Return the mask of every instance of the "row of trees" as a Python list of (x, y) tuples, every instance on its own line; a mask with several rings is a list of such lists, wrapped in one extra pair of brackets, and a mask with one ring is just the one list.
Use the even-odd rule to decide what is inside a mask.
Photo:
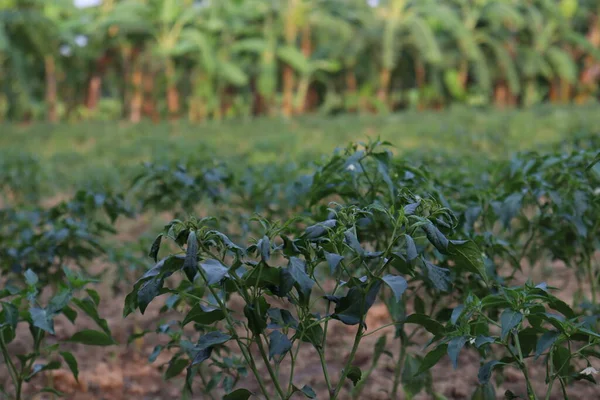
[(93, 7), (79, 7), (71, 0), (4, 0), (0, 5), (0, 119), (21, 120), (46, 119), (52, 121), (103, 116), (113, 118), (118, 116), (137, 122), (145, 116), (179, 118), (186, 115), (193, 121), (244, 115), (293, 115), (315, 110), (361, 112), (385, 111), (408, 107), (431, 108), (458, 102), (483, 105), (528, 106), (544, 101), (560, 102), (583, 101), (597, 96), (600, 77), (600, 3), (596, 0), (198, 0), (97, 0)]

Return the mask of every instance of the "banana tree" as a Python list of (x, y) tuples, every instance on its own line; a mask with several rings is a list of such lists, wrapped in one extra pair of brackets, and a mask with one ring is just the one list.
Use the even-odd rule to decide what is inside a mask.
[(248, 75), (240, 66), (242, 62), (240, 54), (244, 41), (239, 41), (238, 36), (245, 34), (248, 27), (243, 19), (250, 16), (237, 8), (236, 4), (223, 2), (208, 11), (198, 23), (195, 28), (183, 29), (181, 36), (181, 43), (174, 49), (175, 55), (188, 54), (194, 61), (194, 66), (192, 70), (192, 99), (190, 103), (190, 113), (196, 121), (211, 116), (216, 119), (221, 119), (224, 109), (228, 107), (225, 103), (225, 94), (228, 88), (243, 88), (248, 86), (250, 80)]
[(524, 34), (525, 40), (521, 41), (517, 51), (521, 62), (519, 66), (521, 74), (525, 83), (525, 91), (523, 101), (524, 106), (530, 106), (541, 101), (544, 95), (543, 89), (538, 84), (539, 80), (545, 81), (547, 85), (551, 85), (554, 79), (564, 80), (569, 84), (574, 84), (578, 76), (578, 66), (572, 56), (564, 47), (568, 45), (582, 48), (596, 56), (600, 56), (583, 34), (577, 32), (561, 18), (554, 8), (544, 8), (528, 7), (525, 14), (527, 23)]
[(509, 49), (514, 39), (514, 33), (523, 28), (525, 22), (517, 0), (454, 0), (453, 5), (459, 15), (465, 30), (475, 43), (476, 47), (471, 58), (461, 58), (457, 70), (449, 70), (446, 79), (454, 72), (456, 91), (463, 97), (466, 91), (469, 64), (475, 65), (475, 70), (483, 71), (481, 67), (490, 70), (479, 76), (487, 76), (488, 82), (484, 82), (480, 79), (480, 86), (484, 85), (486, 91), (493, 84), (500, 103), (504, 104), (508, 97), (518, 96), (520, 92), (520, 83), (516, 63)]
[(375, 9), (378, 25), (383, 27), (379, 35), (381, 56), (379, 75), (378, 99), (389, 108), (388, 99), (391, 86), (392, 73), (399, 61), (398, 57), (407, 46), (415, 49), (422, 59), (426, 62), (434, 64), (441, 62), (442, 58), (442, 53), (433, 31), (427, 21), (427, 16), (431, 9), (429, 4), (423, 6), (421, 2), (410, 2), (406, 0), (387, 0), (381, 2)]

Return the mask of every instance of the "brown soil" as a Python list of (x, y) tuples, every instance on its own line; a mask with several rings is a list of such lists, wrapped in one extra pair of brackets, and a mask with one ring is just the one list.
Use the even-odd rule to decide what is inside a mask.
[[(102, 298), (100, 314), (108, 320), (115, 338), (122, 345), (107, 347), (91, 347), (79, 345), (69, 345), (79, 361), (80, 374), (78, 383), (66, 368), (36, 377), (25, 387), (26, 399), (51, 399), (49, 395), (31, 395), (43, 387), (51, 385), (65, 394), (64, 398), (74, 400), (97, 399), (109, 400), (134, 399), (154, 400), (179, 398), (185, 375), (166, 381), (162, 378), (164, 364), (171, 358), (164, 352), (152, 365), (146, 360), (160, 339), (153, 333), (126, 346), (129, 335), (144, 329), (153, 329), (159, 321), (169, 321), (168, 316), (159, 315), (160, 301), (154, 301), (143, 316), (138, 313), (123, 320), (121, 316), (125, 294), (114, 295), (108, 284), (99, 286)], [(459, 359), (459, 368), (454, 370), (446, 356), (432, 370), (435, 391), (449, 399), (469, 399), (477, 386), (477, 374), (480, 363), (478, 353), (464, 349)], [(326, 359), (332, 379), (335, 383), (350, 351), (355, 329), (337, 322), (331, 322)], [(299, 387), (306, 385), (312, 386), (322, 400), (328, 397), (321, 371), (318, 356), (311, 346), (305, 344), (301, 349), (295, 373), (295, 385)], [(383, 355), (359, 399), (388, 399), (394, 376), (394, 362), (389, 358)], [(545, 279), (539, 267), (529, 274), (534, 281), (545, 281), (562, 289), (558, 295), (569, 302), (577, 286), (571, 269), (559, 264), (553, 264), (551, 268), (551, 278)], [(388, 335), (388, 346), (397, 358), (396, 343), (393, 339), (393, 327), (387, 327), (365, 338), (356, 356), (355, 365), (365, 371), (369, 368), (373, 346), (380, 335)], [(507, 389), (518, 395), (525, 396), (524, 381), (519, 371), (508, 368), (503, 375), (504, 381), (498, 382), (496, 391), (500, 400)], [(600, 386), (581, 381), (568, 387), (569, 397), (574, 400), (600, 399)], [(94, 323), (82, 317), (75, 328), (64, 317), (56, 320), (56, 331), (58, 339), (65, 339), (83, 327), (92, 328)], [(368, 314), (367, 326), (373, 331), (391, 321), (384, 305), (376, 303)], [(536, 362), (531, 362), (531, 375), (540, 394), (545, 393), (545, 367), (541, 358)], [(26, 339), (17, 339), (12, 345), (11, 352), (17, 354), (29, 345)], [(251, 390), (258, 391), (258, 386), (250, 377), (242, 385)], [(0, 382), (9, 388), (8, 377), (5, 369), (0, 369)], [(564, 398), (556, 384), (551, 398), (556, 400)], [(413, 347), (410, 351), (422, 354), (426, 352), (421, 348)], [(344, 392), (340, 399), (351, 399), (349, 392)], [(19, 332), (19, 337), (28, 338), (28, 331)], [(282, 365), (281, 375), (286, 378), (288, 371)], [(432, 397), (421, 393), (417, 399), (427, 399)], [(192, 398), (202, 399), (207, 397), (198, 393)], [(220, 398), (221, 392), (217, 391), (214, 398)], [(270, 381), (265, 370), (265, 381)], [(398, 398), (405, 398), (401, 393)], [(428, 339), (423, 337), (423, 343)]]

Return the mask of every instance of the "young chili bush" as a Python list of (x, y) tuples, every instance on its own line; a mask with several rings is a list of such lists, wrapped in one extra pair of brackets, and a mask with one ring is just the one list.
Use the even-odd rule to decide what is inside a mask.
[[(12, 387), (0, 387), (3, 398), (20, 400), (25, 398), (26, 384), (43, 372), (60, 368), (63, 363), (71, 370), (75, 379), (78, 380), (78, 363), (74, 355), (68, 351), (68, 346), (73, 343), (79, 343), (87, 345), (108, 346), (116, 343), (112, 337), (107, 321), (99, 316), (98, 309), (100, 298), (97, 292), (88, 286), (92, 281), (81, 274), (64, 269), (64, 279), (57, 283), (53, 294), (48, 301), (42, 292), (43, 284), (35, 273), (29, 269), (24, 272), (23, 280), (9, 280), (0, 291), (0, 348)], [(85, 314), (97, 324), (99, 330), (89, 329), (77, 331), (69, 340), (61, 341), (55, 337), (54, 322), (58, 315), (64, 315), (71, 323), (75, 324), (78, 314), (77, 310)], [(17, 334), (20, 325), (26, 325), (31, 336), (32, 347), (23, 352), (17, 352), (11, 345), (16, 339), (23, 340), (24, 330), (19, 330), (19, 338)], [(51, 387), (45, 387), (40, 391), (61, 395), (58, 391)], [(27, 397), (35, 394), (27, 392)]]
[(36, 273), (42, 282), (60, 281), (62, 274), (61, 266), (72, 264), (84, 269), (87, 262), (105, 253), (101, 239), (107, 234), (116, 233), (112, 225), (120, 215), (131, 215), (131, 211), (121, 195), (84, 191), (78, 191), (72, 200), (62, 202), (55, 206), (48, 208), (37, 206), (23, 210), (8, 208), (0, 209), (0, 268), (4, 275), (15, 274), (20, 277), (24, 271), (29, 269)]

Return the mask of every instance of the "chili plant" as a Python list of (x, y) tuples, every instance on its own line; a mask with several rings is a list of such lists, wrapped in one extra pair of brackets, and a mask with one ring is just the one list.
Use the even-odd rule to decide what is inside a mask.
[[(78, 379), (78, 364), (74, 355), (65, 348), (71, 343), (81, 343), (87, 345), (106, 346), (116, 344), (106, 321), (99, 316), (98, 309), (100, 298), (96, 291), (86, 286), (93, 281), (80, 274), (64, 269), (65, 279), (59, 283), (53, 296), (46, 303), (41, 299), (41, 282), (35, 272), (29, 269), (24, 272), (24, 283), (13, 284), (9, 281), (0, 292), (0, 348), (5, 366), (12, 384), (12, 388), (0, 387), (3, 398), (20, 400), (24, 398), (25, 385), (42, 372), (60, 368), (63, 360), (73, 374), (74, 378)], [(100, 330), (87, 329), (78, 331), (70, 338), (65, 341), (60, 341), (55, 338), (54, 320), (59, 315), (63, 315), (74, 324), (78, 315), (76, 308), (87, 315), (99, 326)], [(27, 325), (33, 346), (24, 353), (18, 353), (10, 346), (17, 338), (18, 325)], [(50, 386), (40, 390), (42, 391), (61, 395)]]
[[(540, 398), (533, 388), (528, 361), (543, 358), (546, 369), (546, 390), (543, 397), (549, 399), (555, 383), (559, 384), (564, 398), (568, 399), (567, 384), (574, 379), (594, 381), (590, 357), (599, 357), (600, 335), (596, 332), (597, 317), (580, 317), (564, 302), (551, 294), (545, 284), (536, 285), (527, 284), (519, 287), (508, 288), (500, 287), (496, 293), (481, 298), (469, 294), (464, 303), (453, 309), (449, 323), (444, 326), (438, 326), (436, 331), (430, 330), (435, 336), (429, 344), (438, 343), (424, 358), (423, 368), (429, 368), (437, 363), (447, 353), (453, 365), (457, 367), (459, 354), (464, 347), (473, 347), (479, 352), (482, 362), (478, 375), (481, 388), (476, 392), (484, 398), (495, 398), (490, 381), (493, 371), (510, 365), (514, 366), (522, 372), (526, 385), (524, 396), (532, 400)], [(515, 394), (507, 393), (507, 398), (519, 398)]]
[[(404, 277), (389, 273), (396, 260), (402, 260), (402, 271), (405, 276), (417, 276), (447, 290), (450, 284), (450, 270), (438, 267), (427, 260), (410, 235), (419, 230), (425, 232), (427, 239), (449, 254), (454, 254), (472, 273), (481, 274), (479, 254), (471, 242), (449, 241), (429, 220), (435, 213), (419, 215), (417, 209), (432, 211), (413, 202), (400, 208), (338, 206), (330, 209), (329, 219), (308, 227), (295, 238), (288, 236), (297, 220), (291, 220), (282, 225), (260, 219), (265, 234), (253, 244), (244, 248), (235, 245), (226, 235), (211, 228), (206, 219), (176, 220), (166, 226), (153, 244), (150, 254), (155, 260), (164, 238), (174, 243), (181, 251), (165, 258), (139, 279), (126, 299), (124, 314), (128, 315), (136, 309), (144, 312), (150, 302), (158, 295), (170, 293), (172, 297), (166, 302), (179, 301), (186, 303), (187, 314), (180, 325), (194, 321), (200, 325), (202, 332), (193, 346), (186, 346), (171, 359), (167, 371), (177, 365), (180, 371), (187, 367), (187, 390), (191, 390), (192, 380), (202, 362), (213, 356), (213, 350), (221, 348), (227, 343), (235, 343), (244, 361), (256, 379), (261, 394), (268, 398), (288, 398), (298, 391), (309, 397), (315, 396), (311, 388), (297, 385), (293, 371), (300, 345), (311, 345), (318, 354), (330, 399), (339, 398), (347, 378), (356, 384), (363, 374), (353, 363), (357, 351), (367, 331), (365, 316), (383, 287), (388, 287), (395, 303), (400, 303), (409, 283)], [(357, 327), (351, 352), (337, 379), (333, 379), (326, 362), (328, 325), (334, 320)], [(379, 219), (392, 228), (381, 250), (369, 250), (369, 243), (359, 241), (360, 226)], [(189, 282), (172, 288), (164, 286), (167, 278), (180, 270)], [(234, 292), (245, 302), (242, 314), (233, 312), (227, 305)], [(287, 359), (291, 372), (284, 381), (278, 372), (280, 364)], [(260, 368), (266, 369), (274, 390), (270, 391)], [(335, 281), (334, 289), (326, 290), (324, 283), (328, 276)], [(238, 389), (235, 395), (249, 396), (251, 392), (246, 389)], [(251, 345), (257, 346), (259, 355), (252, 354)], [(285, 308), (273, 307), (282, 301)]]

